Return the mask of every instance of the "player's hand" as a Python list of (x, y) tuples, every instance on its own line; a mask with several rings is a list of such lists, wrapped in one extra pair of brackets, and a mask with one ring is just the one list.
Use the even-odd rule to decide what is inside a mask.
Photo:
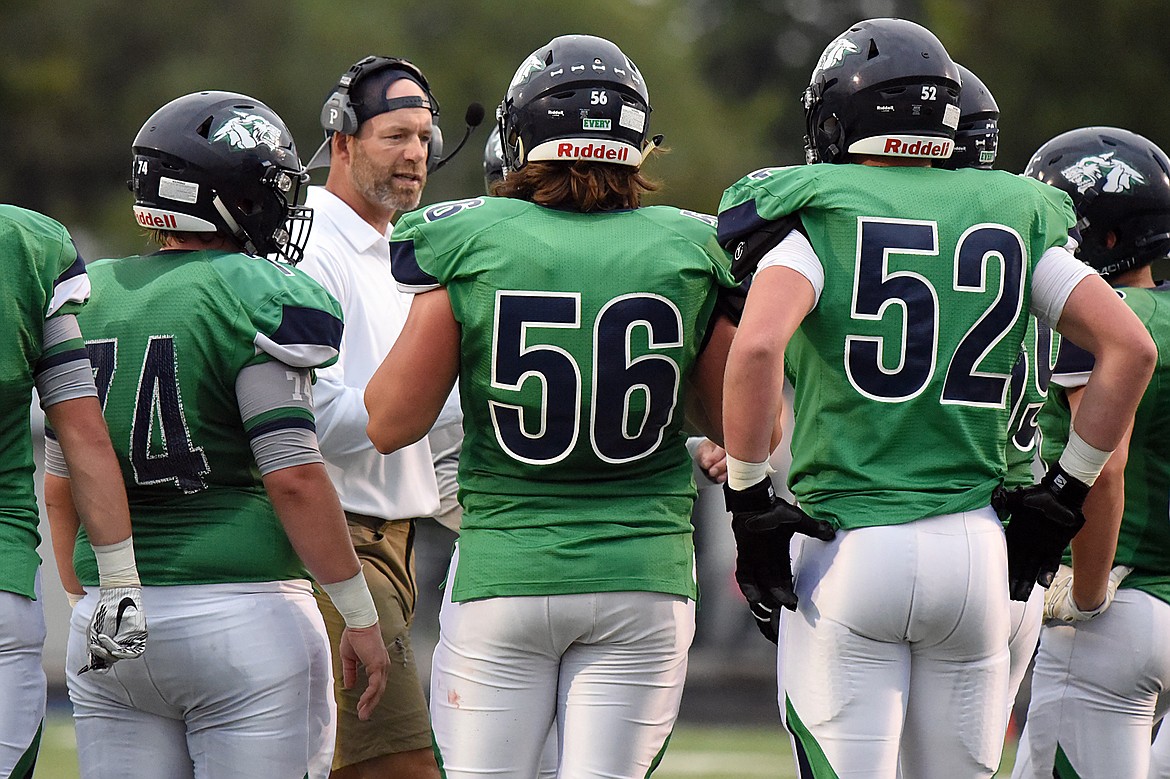
[(365, 628), (346, 628), (343, 632), (340, 643), (343, 674), (343, 687), (350, 690), (357, 681), (357, 668), (359, 664), (364, 667), (368, 682), (366, 689), (360, 697), (357, 708), (357, 713), (360, 720), (368, 720), (385, 691), (390, 662), (378, 623), (373, 625)]
[(695, 449), (693, 457), (696, 464), (703, 473), (714, 483), (724, 483), (727, 479), (727, 470), (726, 451), (720, 446), (709, 439), (704, 438)]
[(1073, 572), (1071, 567), (1062, 564), (1045, 594), (1043, 616), (1044, 620), (1058, 620), (1068, 623), (1091, 620), (1105, 611), (1113, 601), (1120, 584), (1134, 569), (1127, 566), (1116, 566), (1112, 568), (1109, 575), (1105, 597), (1102, 603), (1091, 609), (1083, 610), (1078, 606), (1073, 597)]
[(1008, 555), (1009, 593), (1012, 600), (1027, 601), (1036, 582), (1048, 588), (1060, 565), (1064, 549), (1084, 524), (1083, 504), (1090, 487), (1069, 475), (1057, 464), (1051, 467), (1040, 483), (1027, 487), (1008, 490), (998, 488), (992, 496), (992, 505), (1002, 519), (1010, 518), (1005, 531)]
[(825, 541), (831, 540), (836, 533), (829, 523), (811, 517), (798, 507), (776, 497), (770, 479), (766, 478), (743, 491), (724, 486), (727, 511), (731, 512), (737, 552), (735, 577), (762, 634), (774, 643), (778, 642), (780, 607), (795, 609), (798, 600), (793, 587), (789, 546), (792, 536), (798, 532)]
[(87, 632), (89, 661), (78, 673), (107, 671), (116, 661), (137, 658), (144, 653), (147, 637), (147, 626), (145, 614), (142, 607), (142, 587), (110, 587), (100, 589), (97, 604)]

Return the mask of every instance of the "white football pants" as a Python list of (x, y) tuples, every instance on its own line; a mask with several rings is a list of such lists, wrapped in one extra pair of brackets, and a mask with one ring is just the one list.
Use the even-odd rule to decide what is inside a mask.
[(434, 653), (431, 683), (432, 726), (446, 778), (533, 779), (555, 717), (560, 746), (559, 779), (643, 779), (662, 754), (678, 713), (694, 626), (694, 603), (684, 597), (648, 592), (616, 592), (545, 596), (501, 597), (453, 603), (449, 595), (459, 553), (453, 557), (440, 618), (440, 641)]
[(892, 779), (900, 769), (904, 779), (962, 779), (992, 776), (998, 766), (1008, 714), (1009, 616), (1005, 544), (1002, 527), (990, 508), (894, 525), (839, 531), (831, 543), (796, 536), (793, 561), (798, 611), (783, 613), (778, 661), (783, 669), (779, 704), (804, 779), (834, 776), (843, 779)]
[(35, 756), (31, 746), (43, 721), (46, 704), (46, 678), (42, 664), (42, 654), (46, 631), (41, 599), (40, 574), (38, 569), (35, 584), (38, 600), (34, 601), (24, 596), (5, 591), (0, 593), (0, 777), (11, 777), (18, 764), (23, 770)]
[(336, 726), (329, 647), (324, 623), (307, 580), (281, 582), (143, 587), (143, 603), (149, 634), (143, 657), (117, 662), (108, 672), (77, 672), (88, 662), (85, 631), (97, 602), (97, 590), (93, 587), (73, 611), (67, 657), (67, 679), (74, 712), (82, 779), (158, 779), (263, 777), (267, 779), (324, 779), (330, 772)]
[(1136, 589), (1121, 588), (1108, 610), (1093, 620), (1070, 625), (1052, 621), (1043, 626), (1033, 676), (1031, 701), (1012, 778), (1051, 777), (1055, 763), (1070, 766), (1081, 779), (1147, 779), (1150, 766), (1150, 743), (1153, 724), (1165, 712), (1170, 688), (1170, 604)]

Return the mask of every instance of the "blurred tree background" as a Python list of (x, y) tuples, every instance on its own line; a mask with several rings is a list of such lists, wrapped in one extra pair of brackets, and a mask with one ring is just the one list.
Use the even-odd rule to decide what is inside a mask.
[(205, 0), (185, 3), (172, 0), (3, 0), (0, 28), (0, 136), (6, 159), (0, 169), (0, 200), (46, 212), (69, 225), (87, 258), (125, 254), (144, 248), (127, 189), (131, 141), (144, 120), (166, 100), (209, 87), (244, 92), (267, 102), (287, 121), (306, 161), (322, 138), (317, 119), (321, 103), (350, 64), (370, 52), (405, 57), (423, 67), (443, 107), (441, 122), (448, 150), (463, 136), (463, 112), (470, 101), (482, 102), (489, 116), (459, 157), (432, 178), (423, 202), (467, 196), (482, 190), (481, 155), (492, 113), (515, 69), (528, 53), (558, 33), (592, 33), (613, 39), (635, 60), (648, 80), (653, 107), (652, 130), (665, 134), (670, 153), (654, 161), (649, 171), (667, 184), (656, 200), (713, 212), (724, 187), (756, 167), (802, 162), (800, 93), (823, 46), (854, 21), (875, 16), (903, 16), (934, 29), (955, 59), (977, 72), (997, 97), (1002, 112), (999, 168), (1020, 171), (1034, 149), (1057, 132), (1090, 124), (1122, 125), (1170, 147), (1170, 5), (1163, 0), (1091, 2), (984, 0), (595, 0), (589, 3), (453, 0), (332, 0)]

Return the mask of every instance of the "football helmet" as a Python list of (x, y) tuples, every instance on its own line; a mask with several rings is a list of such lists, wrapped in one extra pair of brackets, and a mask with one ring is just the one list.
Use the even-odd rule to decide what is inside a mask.
[(485, 191), (490, 192), (492, 184), (503, 178), (504, 161), (499, 126), (494, 126), (489, 134), (484, 148), (483, 161)]
[(955, 138), (954, 151), (950, 157), (936, 162), (935, 167), (953, 170), (964, 168), (991, 169), (996, 159), (998, 146), (998, 126), (999, 110), (996, 101), (984, 83), (972, 72), (962, 65), (958, 65), (962, 81), (960, 100), (960, 116)]
[(497, 111), (506, 172), (519, 169), (529, 161), (594, 161), (637, 167), (641, 165), (648, 135), (651, 108), (644, 79), (635, 64), (611, 41), (588, 35), (561, 35), (532, 53), (518, 68)]
[(847, 154), (943, 159), (951, 155), (960, 115), (959, 103), (961, 78), (957, 67), (933, 33), (919, 25), (903, 19), (885, 18), (860, 21), (831, 42), (821, 55), (801, 99), (806, 117), (805, 149), (807, 162), (843, 162)]
[(247, 254), (274, 256), (294, 264), (301, 259), (312, 219), (311, 209), (296, 205), (302, 187), (310, 178), (300, 161), (291, 134), (278, 115), (258, 100), (236, 93), (209, 91), (185, 95), (163, 106), (146, 121), (133, 142), (132, 178), (128, 182), (135, 196), (134, 213), (141, 226), (161, 230), (222, 233), (234, 237)]
[(1076, 255), (1107, 278), (1170, 255), (1170, 160), (1160, 148), (1144, 137), (1123, 129), (1108, 127), (1087, 127), (1066, 132), (1050, 140), (1039, 148), (1025, 168), (1025, 174), (1064, 191), (1070, 195), (1077, 212), (1080, 242)]

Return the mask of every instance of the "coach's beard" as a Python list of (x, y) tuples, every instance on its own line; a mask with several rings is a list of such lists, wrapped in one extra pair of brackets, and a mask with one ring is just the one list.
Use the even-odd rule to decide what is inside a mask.
[(426, 181), (426, 171), (409, 170), (395, 171), (385, 178), (371, 183), (365, 197), (389, 211), (400, 212), (412, 210), (419, 205), (422, 191)]

